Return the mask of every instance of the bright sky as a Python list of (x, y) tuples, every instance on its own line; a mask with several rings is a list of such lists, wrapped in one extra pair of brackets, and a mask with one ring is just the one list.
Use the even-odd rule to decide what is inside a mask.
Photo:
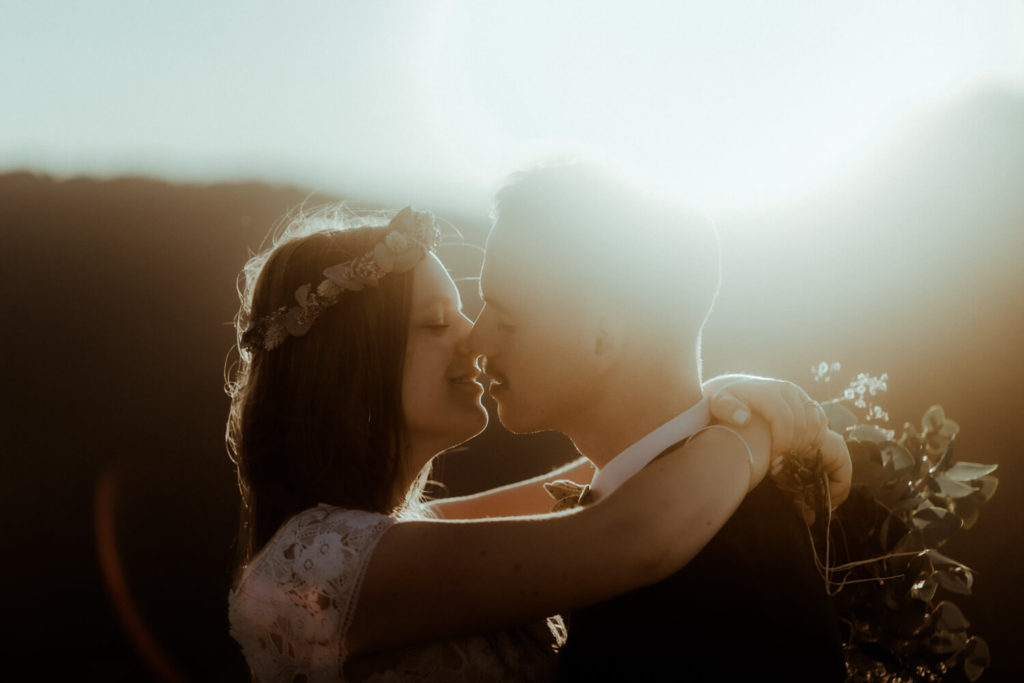
[(569, 146), (617, 159), (670, 182), (703, 206), (742, 206), (792, 197), (826, 182), (865, 156), (886, 131), (921, 108), (949, 101), (987, 83), (1024, 89), (1024, 0), (861, 0), (854, 2), (737, 0), (624, 2), (524, 0), (507, 3), (473, 1), (300, 0), (287, 3), (183, 0), (161, 2), (2, 0), (0, 12), (0, 171), (24, 168), (63, 175), (136, 173), (196, 181), (250, 179), (294, 182), (318, 189), (393, 203), (413, 201), (425, 206), (456, 201), (477, 209), (504, 175), (546, 151)]

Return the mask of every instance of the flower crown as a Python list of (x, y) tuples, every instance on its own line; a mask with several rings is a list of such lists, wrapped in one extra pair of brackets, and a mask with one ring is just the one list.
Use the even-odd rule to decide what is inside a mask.
[(440, 233), (432, 214), (428, 212), (415, 212), (406, 206), (388, 224), (389, 231), (383, 240), (361, 256), (326, 268), (323, 272), (325, 279), (314, 287), (313, 283), (303, 285), (295, 291), (296, 306), (282, 306), (250, 326), (241, 336), (240, 346), (250, 352), (258, 348), (271, 350), (281, 345), (290, 336), (304, 336), (321, 312), (336, 303), (343, 291), (357, 291), (369, 286), (377, 286), (379, 279), (390, 273), (399, 273), (409, 271), (438, 246)]

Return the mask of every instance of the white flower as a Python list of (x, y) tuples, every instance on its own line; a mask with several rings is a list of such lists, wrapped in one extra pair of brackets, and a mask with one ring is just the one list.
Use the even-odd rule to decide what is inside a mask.
[(412, 269), (425, 255), (425, 250), (418, 243), (413, 243), (410, 248), (397, 255), (393, 268), (393, 272), (401, 273)]
[(397, 231), (393, 231), (388, 233), (385, 239), (385, 243), (388, 249), (396, 254), (404, 251), (410, 247), (412, 242), (407, 236)]
[(341, 289), (353, 291), (363, 289), (364, 284), (358, 280), (358, 276), (354, 273), (352, 262), (347, 262), (329, 267), (323, 271), (323, 275)]
[[(379, 268), (386, 272), (390, 272), (394, 269), (394, 265), (397, 257), (396, 252), (391, 249), (389, 245), (385, 245), (385, 243), (378, 243), (373, 250), (373, 260)], [(394, 235), (396, 233), (392, 233), (388, 236)]]
[(328, 279), (324, 279), (317, 288), (317, 292), (322, 298), (333, 300), (337, 298), (342, 290), (341, 289), (338, 284)]
[(311, 289), (310, 284), (305, 284), (298, 288), (295, 293), (295, 299), (299, 306), (305, 306), (309, 304), (309, 297)]
[(287, 331), (278, 322), (269, 326), (265, 333), (264, 345), (267, 350), (272, 350), (281, 344), (287, 337)]

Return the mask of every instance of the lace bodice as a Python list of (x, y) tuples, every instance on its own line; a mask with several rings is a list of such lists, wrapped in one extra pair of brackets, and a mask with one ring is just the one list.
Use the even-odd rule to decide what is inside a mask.
[(377, 542), (396, 521), (390, 516), (322, 505), (303, 512), (286, 522), (244, 571), (238, 584), (229, 595), (229, 615), (232, 636), (237, 640), (255, 677), (260, 683), (348, 681), (455, 681), (550, 680), (554, 677), (553, 639), (545, 623), (489, 634), (441, 641), (393, 652), (347, 659), (345, 636), (352, 621), (366, 568)]

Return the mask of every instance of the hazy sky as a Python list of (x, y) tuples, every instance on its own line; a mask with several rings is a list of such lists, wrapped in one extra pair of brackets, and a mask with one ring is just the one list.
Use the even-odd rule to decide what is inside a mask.
[(941, 104), (990, 83), (1024, 89), (1024, 0), (935, 0), (635, 2), (301, 0), (288, 3), (180, 0), (163, 2), (0, 0), (0, 170), (26, 168), (65, 175), (138, 173), (189, 180), (251, 179), (280, 180), (396, 203), (463, 196), (474, 207), (508, 171), (553, 148), (594, 150), (669, 180), (704, 205), (740, 205), (788, 197), (827, 181), (865, 155), (888, 128), (924, 107)]

